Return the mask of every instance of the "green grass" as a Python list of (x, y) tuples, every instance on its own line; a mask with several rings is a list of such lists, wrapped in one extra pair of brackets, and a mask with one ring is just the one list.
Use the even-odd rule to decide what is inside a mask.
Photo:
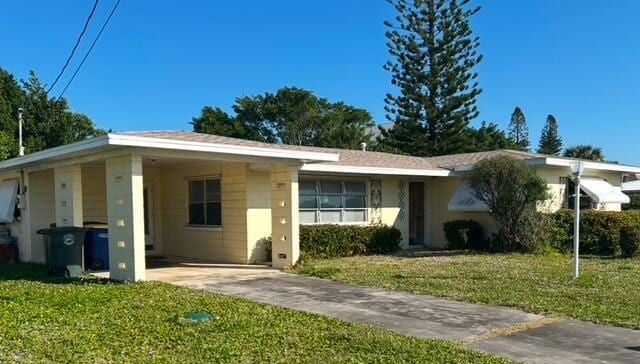
[(640, 329), (640, 258), (628, 259), (613, 259), (591, 258), (581, 260), (582, 275), (576, 282), (572, 278), (572, 261), (570, 256), (558, 255), (523, 255), (519, 254), (473, 255), (437, 253), (425, 253), (422, 257), (382, 256), (358, 257), (312, 261), (295, 268), (294, 272), (360, 285), (401, 290), (419, 294), (428, 294), (466, 301), (516, 307), (530, 312), (559, 315), (595, 322)]
[[(225, 362), (239, 363), (272, 362), (390, 362), (440, 362), (499, 363), (505, 360), (467, 350), (452, 342), (411, 338), (376, 328), (348, 323), (319, 316), (160, 283), (117, 284), (95, 278), (71, 280), (49, 278), (43, 275), (44, 268), (34, 265), (19, 265), (0, 268), (0, 362), (178, 362), (182, 363)], [(216, 316), (215, 320), (200, 324), (188, 323), (182, 317), (192, 311), (206, 311)]]

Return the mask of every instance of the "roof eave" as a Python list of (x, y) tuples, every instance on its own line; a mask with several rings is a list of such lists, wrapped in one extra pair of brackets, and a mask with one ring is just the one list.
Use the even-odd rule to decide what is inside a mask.
[(450, 176), (451, 171), (443, 169), (423, 169), (401, 168), (376, 167), (364, 166), (353, 166), (345, 165), (325, 164), (320, 163), (316, 164), (304, 164), (299, 171), (304, 172), (329, 173), (352, 174), (383, 175), (410, 176)]
[(24, 166), (50, 159), (55, 159), (73, 155), (91, 150), (98, 149), (109, 145), (109, 134), (94, 137), (77, 142), (43, 150), (22, 156), (0, 162), (0, 171), (7, 171), (23, 167)]
[(52, 159), (68, 158), (78, 154), (110, 146), (151, 148), (207, 152), (234, 155), (241, 155), (283, 159), (292, 159), (301, 162), (337, 162), (340, 154), (334, 153), (328, 153), (270, 148), (253, 147), (215, 143), (195, 142), (115, 134), (110, 133), (77, 142), (48, 149), (0, 162), (0, 171), (7, 171), (16, 169), (36, 163)]
[[(640, 173), (640, 167), (618, 164), (598, 162), (588, 161), (584, 160), (584, 166), (586, 170), (606, 171), (626, 173)], [(544, 165), (548, 166), (563, 167), (570, 168), (572, 163), (576, 161), (572, 160), (559, 158), (547, 157), (539, 159), (544, 159)]]
[(117, 134), (109, 134), (109, 145), (127, 146), (162, 149), (170, 149), (239, 155), (291, 159), (302, 161), (325, 162), (338, 162), (340, 157), (338, 153), (331, 153), (295, 150), (276, 148), (269, 148), (226, 144), (188, 141), (148, 137)]
[[(584, 161), (586, 170), (606, 171), (626, 173), (640, 173), (640, 167), (608, 163), (587, 161)], [(560, 158), (546, 157), (542, 157), (540, 158), (535, 158), (523, 160), (527, 165), (534, 167), (545, 166), (570, 168), (571, 164), (574, 160)], [(452, 171), (457, 172), (466, 172), (472, 170), (476, 164), (462, 164), (460, 165), (452, 166), (446, 168), (451, 168)]]

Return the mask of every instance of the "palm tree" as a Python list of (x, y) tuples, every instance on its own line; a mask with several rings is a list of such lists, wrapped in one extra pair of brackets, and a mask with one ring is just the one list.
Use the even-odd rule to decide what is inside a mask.
[(591, 145), (577, 145), (566, 148), (563, 154), (564, 157), (584, 159), (598, 161), (604, 161), (604, 155), (602, 149)]

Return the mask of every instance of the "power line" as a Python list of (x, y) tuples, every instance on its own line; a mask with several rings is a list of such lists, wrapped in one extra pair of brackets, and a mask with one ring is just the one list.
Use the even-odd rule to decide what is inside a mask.
[(67, 83), (62, 91), (58, 97), (59, 99), (63, 96), (65, 92), (73, 81), (78, 73), (99, 39), (115, 12), (121, 0), (117, 0), (117, 1), (111, 11), (90, 47), (89, 48), (70, 79)]
[(82, 31), (77, 39), (75, 44), (64, 65), (52, 84), (47, 91), (48, 94), (52, 90), (59, 80), (68, 66), (80, 43), (96, 10), (99, 0), (96, 0), (84, 24)]

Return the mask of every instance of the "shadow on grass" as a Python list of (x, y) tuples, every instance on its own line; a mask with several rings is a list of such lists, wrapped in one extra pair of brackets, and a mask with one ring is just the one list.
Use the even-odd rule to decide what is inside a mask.
[(473, 251), (467, 250), (446, 250), (424, 249), (412, 249), (410, 250), (402, 250), (399, 252), (394, 254), (394, 256), (406, 258), (440, 257), (465, 256), (472, 255), (482, 255), (487, 253)]
[(81, 277), (69, 278), (48, 275), (46, 266), (40, 264), (24, 263), (15, 263), (17, 264), (0, 265), (0, 282), (11, 281), (31, 281), (49, 284), (90, 285), (117, 284), (119, 283), (106, 278), (102, 278), (89, 275), (83, 276)]

